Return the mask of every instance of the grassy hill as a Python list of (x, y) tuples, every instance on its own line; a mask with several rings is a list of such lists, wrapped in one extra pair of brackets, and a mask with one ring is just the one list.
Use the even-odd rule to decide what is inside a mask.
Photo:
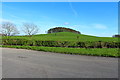
[(120, 56), (118, 54), (118, 50), (120, 45), (118, 41), (118, 38), (112, 37), (99, 37), (87, 35), (81, 34), (72, 33), (68, 32), (61, 32), (57, 33), (45, 34), (33, 35), (32, 37), (26, 36), (6, 36), (2, 37), (2, 47), (18, 48), (35, 50), (42, 51), (46, 51), (59, 53), (72, 54), (86, 55), (99, 56), (103, 56), (116, 57)]
[(83, 41), (81, 42), (90, 41), (99, 41), (112, 42), (110, 41), (115, 42), (119, 41), (118, 40), (118, 38), (112, 37), (99, 37), (87, 35), (81, 34), (72, 33), (68, 32), (61, 32), (57, 33), (45, 34), (33, 35), (32, 37), (24, 36), (15, 36), (7, 37), (3, 37), (3, 39), (9, 38), (10, 39), (30, 39), (34, 40), (47, 41)]

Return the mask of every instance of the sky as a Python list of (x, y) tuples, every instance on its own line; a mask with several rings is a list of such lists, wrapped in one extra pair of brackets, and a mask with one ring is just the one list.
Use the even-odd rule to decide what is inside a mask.
[(2, 5), (2, 17), (0, 20), (1, 21), (8, 21), (12, 22), (17, 25), (17, 27), (21, 34), (21, 35), (25, 34), (22, 32), (22, 23), (26, 22), (29, 23), (33, 23), (39, 26), (39, 33), (37, 34), (44, 34), (46, 33), (48, 29), (56, 27), (64, 27), (73, 29), (79, 31), (83, 34), (96, 36), (103, 37), (110, 37), (118, 33), (118, 3), (116, 2), (3, 2)]

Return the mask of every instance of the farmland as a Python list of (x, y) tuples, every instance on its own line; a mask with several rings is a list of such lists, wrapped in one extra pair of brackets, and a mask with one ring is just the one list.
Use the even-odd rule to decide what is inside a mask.
[(119, 45), (118, 38), (112, 37), (99, 37), (87, 35), (81, 34), (72, 33), (68, 32), (61, 32), (57, 33), (45, 34), (41, 34), (30, 36), (3, 36), (2, 39), (2, 43), (3, 47), (18, 48), (28, 49), (42, 51), (46, 51), (59, 53), (72, 54), (86, 55), (99, 56), (105, 56), (114, 57), (118, 57), (118, 51)]
[(13, 39), (24, 39), (28, 40), (32, 39), (33, 40), (48, 41), (83, 41), (81, 42), (90, 41), (100, 41), (113, 42), (117, 42), (118, 40), (118, 38), (108, 37), (99, 37), (87, 35), (82, 34), (78, 34), (67, 32), (60, 32), (58, 33), (45, 34), (33, 35), (32, 37), (26, 36), (14, 36), (10, 37), (12, 36), (4, 37), (2, 38), (4, 39), (8, 39), (6, 38)]

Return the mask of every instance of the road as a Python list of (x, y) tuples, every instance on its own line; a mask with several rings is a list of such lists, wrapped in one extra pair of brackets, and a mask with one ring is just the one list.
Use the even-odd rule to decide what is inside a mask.
[(63, 54), (55, 53), (48, 52), (36, 51), (21, 49), (17, 49), (11, 48), (13, 49), (7, 48), (0, 48), (1, 51), (2, 49), (2, 77), (5, 78), (117, 78), (118, 76), (118, 60), (117, 58), (103, 57), (88, 56), (74, 55)]

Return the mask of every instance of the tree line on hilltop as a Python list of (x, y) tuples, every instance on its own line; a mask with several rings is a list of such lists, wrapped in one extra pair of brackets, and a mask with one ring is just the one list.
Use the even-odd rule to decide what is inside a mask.
[(56, 28), (52, 28), (48, 30), (48, 33), (52, 33), (61, 32), (71, 32), (81, 34), (80, 32), (69, 28), (61, 27), (54, 27)]

